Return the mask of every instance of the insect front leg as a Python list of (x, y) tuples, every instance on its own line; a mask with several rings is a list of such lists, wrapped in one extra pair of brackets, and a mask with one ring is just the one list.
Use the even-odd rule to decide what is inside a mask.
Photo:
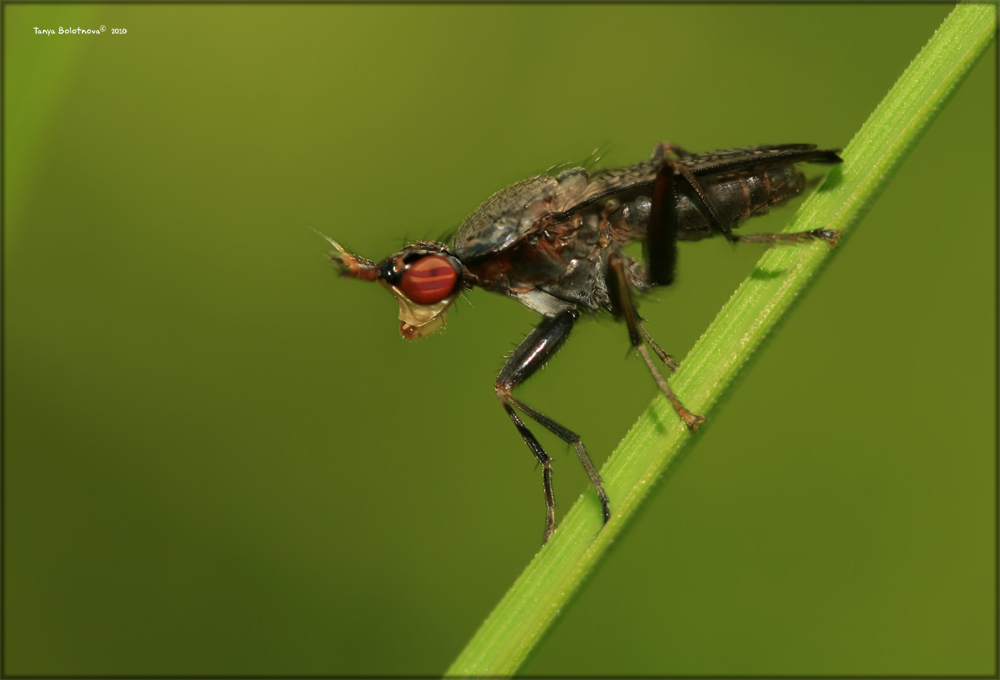
[(543, 468), (543, 488), (546, 505), (546, 518), (543, 544), (548, 541), (555, 529), (555, 503), (552, 482), (551, 458), (517, 414), (517, 409), (574, 447), (580, 460), (596, 489), (601, 505), (603, 520), (606, 524), (610, 516), (610, 504), (601, 479), (578, 435), (511, 396), (512, 390), (525, 381), (547, 362), (565, 341), (579, 315), (577, 311), (570, 309), (545, 319), (527, 335), (507, 360), (495, 383), (495, 389), (498, 398), (527, 445)]
[(698, 425), (706, 421), (704, 416), (693, 413), (685, 407), (674, 393), (655, 365), (646, 346), (647, 342), (656, 353), (672, 370), (676, 370), (677, 364), (652, 338), (642, 325), (635, 302), (632, 297), (626, 274), (626, 258), (617, 252), (613, 252), (608, 259), (608, 273), (607, 278), (614, 315), (624, 319), (628, 328), (631, 342), (643, 358), (655, 381), (678, 415), (691, 431), (695, 431)]

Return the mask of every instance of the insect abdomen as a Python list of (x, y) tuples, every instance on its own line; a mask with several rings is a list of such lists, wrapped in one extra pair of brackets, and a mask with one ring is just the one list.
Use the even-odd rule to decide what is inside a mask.
[(781, 204), (802, 192), (805, 187), (805, 175), (793, 165), (764, 170), (760, 173), (724, 175), (704, 183), (716, 207), (722, 214), (723, 218), (733, 222), (737, 222), (768, 213), (771, 206)]
[[(702, 179), (702, 186), (722, 219), (733, 228), (739, 227), (738, 223), (753, 217), (769, 213), (771, 206), (779, 205), (799, 194), (804, 190), (806, 183), (805, 177), (801, 170), (792, 165), (766, 169), (755, 173), (733, 173)], [(678, 197), (678, 239), (688, 241), (698, 240), (715, 235), (705, 207), (686, 193)]]

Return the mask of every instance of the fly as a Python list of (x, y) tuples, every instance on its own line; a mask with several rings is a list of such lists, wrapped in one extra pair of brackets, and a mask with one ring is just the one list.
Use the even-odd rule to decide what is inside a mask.
[[(600, 477), (578, 435), (513, 396), (512, 391), (540, 369), (563, 345), (582, 313), (608, 312), (626, 325), (631, 343), (681, 420), (693, 432), (705, 418), (688, 410), (673, 392), (651, 356), (650, 351), (673, 372), (680, 365), (656, 343), (643, 326), (634, 295), (673, 282), (678, 241), (694, 241), (720, 235), (731, 242), (791, 244), (820, 239), (835, 247), (840, 232), (824, 229), (793, 233), (734, 234), (741, 222), (764, 213), (804, 191), (807, 182), (797, 163), (837, 164), (843, 161), (836, 151), (803, 144), (748, 147), (691, 154), (669, 143), (660, 143), (649, 160), (592, 174), (577, 166), (552, 175), (532, 176), (497, 192), (466, 218), (449, 242), (419, 241), (377, 263), (349, 253), (335, 241), (331, 258), (345, 276), (380, 283), (399, 303), (400, 334), (409, 339), (427, 336), (445, 325), (445, 312), (462, 292), (477, 287), (508, 296), (542, 315), (542, 319), (509, 356), (494, 384), (497, 398), (542, 469), (546, 512), (543, 544), (552, 536), (556, 526), (551, 459), (523, 420), (525, 416), (573, 446), (598, 495), (605, 524), (611, 516), (610, 502)], [(644, 243), (643, 263), (625, 254), (622, 249), (634, 240)]]

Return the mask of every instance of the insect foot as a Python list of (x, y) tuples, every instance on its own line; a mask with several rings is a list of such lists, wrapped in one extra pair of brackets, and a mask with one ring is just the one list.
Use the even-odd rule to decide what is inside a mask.
[(839, 244), (839, 239), (842, 232), (838, 230), (822, 229), (818, 229), (813, 232), (818, 238), (824, 239), (830, 248), (836, 248)]
[(682, 407), (676, 411), (691, 432), (697, 431), (699, 425), (707, 421), (704, 415), (694, 414)]

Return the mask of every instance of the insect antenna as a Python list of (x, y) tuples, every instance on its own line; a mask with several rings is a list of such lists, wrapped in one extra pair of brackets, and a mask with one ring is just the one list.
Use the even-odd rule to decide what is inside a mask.
[(307, 227), (333, 246), (335, 252), (329, 253), (326, 257), (338, 267), (342, 276), (369, 281), (375, 281), (377, 277), (377, 271), (374, 263), (366, 259), (350, 253), (338, 243), (327, 235), (311, 226)]
[(308, 229), (309, 229), (332, 245), (335, 248), (339, 250), (341, 246), (330, 237), (324, 233), (314, 227), (310, 225), (306, 225)]

